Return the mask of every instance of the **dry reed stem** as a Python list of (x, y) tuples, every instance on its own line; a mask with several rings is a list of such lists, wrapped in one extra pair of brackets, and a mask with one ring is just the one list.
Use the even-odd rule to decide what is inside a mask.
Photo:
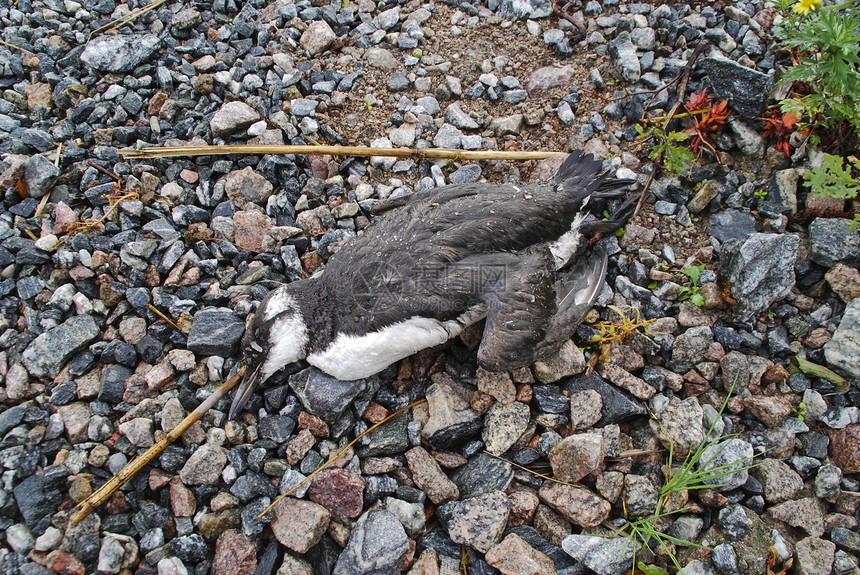
[(202, 146), (154, 147), (139, 149), (124, 148), (119, 150), (119, 154), (128, 159), (205, 156), (209, 155), (268, 154), (324, 155), (368, 157), (375, 156), (404, 157), (422, 159), (481, 160), (537, 160), (555, 157), (568, 157), (568, 152), (536, 151), (503, 151), (457, 150), (438, 148), (372, 148), (361, 146), (315, 145), (204, 145)]
[(168, 446), (181, 436), (188, 428), (199, 420), (225, 395), (238, 384), (244, 374), (245, 370), (243, 366), (175, 427), (145, 452), (134, 459), (86, 499), (79, 504), (71, 518), (71, 524), (76, 525), (108, 500), (115, 492)]

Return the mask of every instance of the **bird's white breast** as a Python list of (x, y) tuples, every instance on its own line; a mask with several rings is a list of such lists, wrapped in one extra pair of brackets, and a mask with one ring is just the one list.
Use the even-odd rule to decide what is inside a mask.
[(365, 378), (380, 372), (393, 363), (426, 348), (436, 346), (461, 333), (463, 329), (486, 315), (486, 306), (478, 306), (456, 319), (443, 322), (436, 319), (416, 316), (386, 327), (379, 331), (362, 335), (351, 335), (341, 334), (324, 350), (307, 356), (307, 360), (310, 364), (339, 379), (348, 381)]

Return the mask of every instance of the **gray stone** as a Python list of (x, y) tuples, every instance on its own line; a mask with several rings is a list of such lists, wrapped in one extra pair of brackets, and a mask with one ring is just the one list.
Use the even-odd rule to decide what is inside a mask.
[(836, 546), (832, 542), (815, 537), (808, 537), (797, 542), (795, 550), (796, 560), (796, 567), (798, 575), (830, 575), (832, 568)]
[(160, 41), (157, 36), (147, 33), (133, 33), (131, 34), (105, 35), (97, 36), (87, 43), (86, 47), (80, 57), (80, 61), (87, 66), (101, 72), (120, 73), (130, 72), (136, 67), (150, 58), (160, 46)]
[(205, 443), (195, 451), (184, 465), (179, 474), (181, 481), (187, 485), (202, 485), (213, 484), (217, 482), (227, 462), (227, 451), (222, 447)]
[(579, 562), (599, 575), (622, 575), (632, 568), (634, 558), (638, 555), (641, 548), (640, 544), (623, 537), (614, 538), (575, 534), (566, 536), (562, 541), (562, 549)]
[(98, 571), (107, 574), (114, 574), (119, 573), (122, 566), (123, 558), (125, 554), (125, 549), (122, 543), (113, 536), (107, 534), (102, 541), (101, 547), (99, 551), (97, 567)]
[(458, 102), (454, 102), (446, 108), (444, 116), (445, 121), (451, 124), (457, 128), (474, 130), (479, 128), (479, 125), (464, 111), (463, 111)]
[(708, 228), (709, 234), (721, 242), (733, 239), (745, 239), (755, 233), (755, 219), (750, 214), (731, 209), (728, 209), (711, 216)]
[(199, 356), (215, 356), (228, 357), (236, 353), (241, 338), (245, 330), (244, 322), (228, 308), (204, 308), (194, 315), (192, 328), (188, 336), (187, 349)]
[(860, 355), (860, 298), (856, 298), (849, 303), (837, 329), (830, 340), (824, 347), (825, 356), (829, 364), (849, 374), (854, 378), (860, 378), (860, 364), (857, 360)]
[(460, 184), (477, 182), (481, 175), (481, 167), (477, 164), (469, 164), (459, 168), (449, 176), (450, 184)]
[(696, 326), (688, 329), (676, 338), (672, 347), (672, 356), (669, 364), (669, 368), (680, 374), (685, 373), (694, 367), (695, 365), (703, 360), (710, 346), (713, 342), (713, 334), (711, 330), (708, 326)]
[[(794, 265), (800, 241), (797, 236), (789, 234), (761, 234), (757, 233), (744, 240), (731, 240), (723, 244), (720, 256), (719, 273), (732, 285), (731, 294), (738, 302), (740, 314), (744, 317), (767, 310), (772, 304), (788, 295), (795, 282)], [(773, 272), (780, 269), (780, 273)]]
[(764, 155), (765, 149), (765, 142), (759, 131), (748, 123), (736, 118), (731, 117), (728, 121), (728, 125), (734, 137), (735, 144), (743, 155), (754, 157), (760, 157)]
[(699, 460), (699, 471), (715, 470), (711, 474), (723, 476), (704, 482), (711, 484), (722, 484), (722, 488), (718, 486), (717, 491), (727, 491), (738, 488), (747, 482), (750, 473), (745, 468), (752, 464), (753, 448), (751, 444), (738, 438), (734, 438), (722, 442), (709, 445), (703, 452)]
[(700, 60), (699, 65), (708, 76), (718, 100), (726, 99), (733, 110), (745, 117), (752, 118), (759, 116), (766, 111), (768, 95), (773, 86), (773, 78), (768, 75), (746, 67), (732, 60), (725, 58), (717, 58), (711, 57)]
[(816, 496), (820, 498), (835, 501), (841, 493), (840, 485), (842, 477), (842, 471), (837, 467), (829, 464), (819, 467), (814, 483)]
[(403, 527), (394, 514), (385, 510), (370, 510), (360, 517), (352, 531), (349, 541), (334, 566), (333, 575), (351, 575), (361, 573), (372, 573), (378, 575), (399, 575), (402, 561), (409, 547), (408, 539)]
[(623, 422), (648, 413), (643, 405), (629, 394), (608, 383), (595, 372), (590, 376), (583, 374), (572, 377), (564, 382), (572, 397), (578, 392), (592, 390), (600, 394), (602, 401), (601, 417), (595, 426), (600, 427)]
[(331, 423), (340, 417), (343, 412), (360, 396), (369, 398), (379, 388), (379, 381), (376, 376), (360, 380), (347, 382), (339, 380), (313, 367), (309, 367), (289, 377), (289, 384), (307, 410)]
[(440, 127), (433, 139), (434, 147), (454, 149), (460, 148), (463, 134), (459, 129), (450, 124), (445, 123)]
[(62, 324), (45, 332), (32, 341), (22, 354), (22, 360), (29, 373), (35, 377), (45, 377), (54, 378), (72, 356), (98, 337), (101, 331), (94, 318), (88, 315), (72, 316)]
[(740, 575), (736, 553), (731, 545), (726, 543), (723, 543), (714, 547), (711, 557), (712, 561), (719, 572), (723, 575)]
[(223, 138), (232, 134), (246, 129), (256, 122), (260, 120), (260, 115), (256, 110), (247, 104), (240, 101), (233, 101), (225, 104), (216, 112), (210, 121), (210, 127), (213, 137), (219, 138)]
[(682, 458), (686, 456), (689, 451), (694, 451), (705, 438), (705, 431), (703, 427), (703, 411), (695, 397), (689, 397), (683, 400), (673, 396), (661, 409), (655, 409), (654, 415), (649, 423), (658, 440), (667, 448), (672, 447), (676, 456)]
[(517, 20), (546, 18), (552, 14), (552, 3), (548, 0), (489, 0), (489, 8), (497, 13), (502, 18), (510, 20)]
[(421, 431), (421, 436), (437, 448), (448, 449), (477, 434), (482, 425), (481, 419), (471, 407), (468, 396), (462, 386), (449, 377), (440, 375), (433, 378), (433, 383), (427, 390), (426, 395), (429, 414), (429, 418)]
[(391, 52), (382, 48), (370, 48), (365, 53), (365, 60), (369, 66), (386, 70), (393, 70), (397, 68), (399, 64), (398, 60), (391, 54)]
[(25, 170), (24, 179), (27, 186), (27, 191), (29, 196), (35, 198), (40, 198), (49, 192), (52, 188), (60, 172), (53, 162), (40, 154), (35, 154), (27, 162)]
[(517, 401), (507, 403), (497, 402), (490, 409), (485, 418), (485, 425), (482, 435), (488, 452), (495, 455), (500, 455), (506, 452), (520, 437), (527, 429), (530, 419), (530, 411), (529, 406)]
[(810, 257), (813, 261), (824, 266), (829, 267), (837, 263), (854, 264), (860, 263), (860, 235), (857, 231), (849, 229), (849, 220), (840, 218), (816, 218), (809, 224)]
[(618, 36), (609, 43), (608, 50), (614, 64), (625, 81), (631, 84), (638, 82), (641, 76), (641, 68), (639, 60), (636, 53), (636, 47), (631, 40), (631, 35), (627, 32), (621, 32)]
[(496, 491), (472, 498), (448, 503), (439, 509), (440, 515), (447, 518), (447, 530), (452, 541), (469, 546), (483, 553), (487, 552), (490, 548), (501, 540), (508, 518), (510, 503), (507, 496), (503, 492)]
[(855, 555), (860, 554), (860, 534), (843, 527), (836, 527), (831, 533), (830, 539), (840, 548)]

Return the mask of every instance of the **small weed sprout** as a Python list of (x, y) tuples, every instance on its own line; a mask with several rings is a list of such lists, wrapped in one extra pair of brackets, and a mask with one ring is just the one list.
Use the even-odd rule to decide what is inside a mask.
[(701, 272), (704, 270), (704, 264), (697, 266), (693, 265), (689, 266), (681, 272), (691, 280), (691, 287), (682, 287), (678, 294), (678, 302), (689, 300), (695, 305), (699, 307), (705, 305), (704, 297), (701, 295), (699, 281)]
[(688, 140), (689, 136), (682, 132), (671, 131), (667, 132), (654, 126), (647, 132), (637, 123), (636, 128), (639, 140), (653, 139), (653, 144), (648, 156), (653, 161), (660, 162), (669, 173), (677, 175), (685, 172), (695, 159), (693, 152), (684, 145), (680, 145)]

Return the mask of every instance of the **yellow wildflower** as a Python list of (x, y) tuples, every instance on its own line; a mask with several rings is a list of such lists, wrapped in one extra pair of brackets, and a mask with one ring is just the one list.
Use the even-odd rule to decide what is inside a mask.
[(805, 16), (812, 10), (813, 12), (816, 8), (816, 5), (822, 2), (824, 0), (799, 0), (797, 4), (794, 6), (793, 11), (804, 16)]

